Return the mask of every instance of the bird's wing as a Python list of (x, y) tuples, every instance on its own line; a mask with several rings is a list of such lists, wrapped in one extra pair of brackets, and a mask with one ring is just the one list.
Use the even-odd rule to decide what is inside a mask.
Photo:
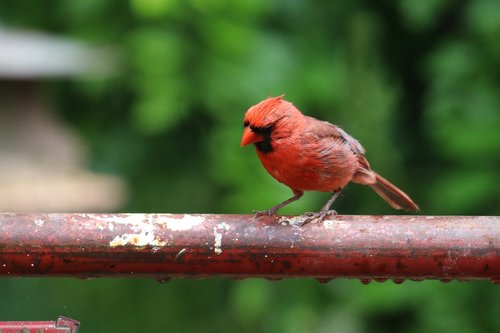
[(324, 138), (326, 137), (337, 138), (341, 140), (349, 146), (352, 151), (356, 154), (361, 155), (365, 155), (365, 150), (359, 142), (359, 141), (354, 138), (345, 132), (344, 130), (337, 126), (325, 121), (320, 121), (311, 117), (307, 117), (310, 118), (311, 124), (315, 131), (313, 131), (318, 138)]

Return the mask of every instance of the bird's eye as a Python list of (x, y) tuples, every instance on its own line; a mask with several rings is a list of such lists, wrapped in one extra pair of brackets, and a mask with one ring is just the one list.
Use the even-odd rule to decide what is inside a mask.
[(248, 127), (250, 123), (248, 122), (250, 121), (244, 121), (244, 122), (243, 126), (246, 127)]
[(273, 130), (274, 128), (274, 124), (269, 125), (264, 127), (250, 126), (251, 130), (255, 133), (260, 135), (269, 136)]

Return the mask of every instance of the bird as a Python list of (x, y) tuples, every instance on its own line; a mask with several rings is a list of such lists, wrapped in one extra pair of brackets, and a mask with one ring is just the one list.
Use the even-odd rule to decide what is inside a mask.
[(255, 217), (276, 215), (280, 209), (301, 198), (305, 191), (331, 192), (331, 196), (318, 213), (307, 213), (309, 217), (304, 220), (304, 224), (314, 220), (321, 221), (331, 214), (337, 214), (330, 207), (348, 183), (355, 183), (369, 186), (393, 208), (400, 210), (421, 211), (416, 203), (405, 193), (373, 170), (365, 157), (365, 150), (358, 141), (336, 125), (303, 114), (290, 102), (281, 96), (270, 97), (249, 108), (245, 114), (243, 124), (244, 129), (241, 141), (241, 147), (254, 143), (260, 161), (269, 174), (292, 190), (293, 196), (267, 210), (256, 212)]

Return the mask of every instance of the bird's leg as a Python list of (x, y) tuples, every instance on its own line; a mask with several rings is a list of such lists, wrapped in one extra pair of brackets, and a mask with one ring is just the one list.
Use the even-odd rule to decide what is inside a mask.
[(255, 215), (254, 218), (256, 218), (264, 215), (271, 216), (275, 215), (276, 214), (278, 210), (291, 203), (301, 198), (303, 194), (303, 191), (293, 190), (294, 196), (269, 209), (270, 210), (260, 211), (255, 211)]
[(330, 208), (333, 203), (341, 193), (341, 190), (340, 190), (332, 192), (332, 195), (325, 205), (324, 205), (320, 211), (321, 212), (325, 212), (328, 214), (332, 213), (336, 215), (336, 211), (334, 210), (330, 210)]
[(329, 199), (326, 204), (322, 207), (320, 211), (315, 213), (306, 213), (307, 217), (301, 224), (301, 226), (302, 226), (313, 221), (318, 222), (322, 222), (326, 217), (327, 216), (331, 214), (335, 215), (338, 213), (334, 210), (330, 210), (330, 208), (333, 203), (340, 194), (342, 190), (336, 190), (338, 191), (334, 191)]

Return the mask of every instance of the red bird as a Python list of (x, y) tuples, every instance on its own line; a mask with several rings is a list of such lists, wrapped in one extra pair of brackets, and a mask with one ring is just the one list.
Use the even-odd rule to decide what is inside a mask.
[(330, 207), (345, 186), (350, 182), (368, 185), (390, 205), (396, 209), (419, 211), (419, 207), (404, 192), (372, 170), (364, 155), (365, 151), (359, 142), (340, 128), (330, 123), (304, 115), (291, 103), (279, 96), (269, 98), (249, 108), (244, 117), (244, 131), (241, 142), (241, 146), (254, 143), (259, 157), (264, 167), (275, 179), (291, 188), (295, 196), (288, 199), (266, 211), (258, 211), (256, 216), (276, 214), (279, 209), (299, 199), (305, 191), (312, 191), (331, 192), (332, 196), (318, 213), (313, 214), (306, 222), (316, 219), (322, 221), (330, 212)]

